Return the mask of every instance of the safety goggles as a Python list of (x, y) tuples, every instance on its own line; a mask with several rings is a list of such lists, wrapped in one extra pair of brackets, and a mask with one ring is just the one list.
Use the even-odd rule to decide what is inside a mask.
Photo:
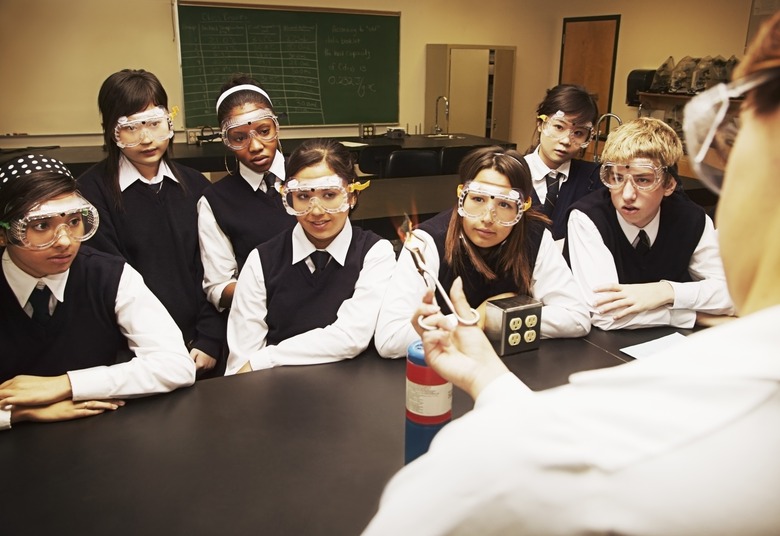
[(302, 216), (311, 212), (316, 205), (326, 213), (333, 214), (347, 211), (350, 207), (349, 200), (349, 194), (355, 191), (360, 191), (368, 187), (370, 181), (363, 183), (352, 183), (345, 187), (343, 179), (337, 175), (331, 175), (314, 179), (299, 180), (295, 178), (288, 179), (281, 187), (280, 191), (283, 203), (287, 212), (295, 216)]
[(642, 191), (651, 191), (658, 187), (662, 180), (667, 169), (667, 166), (659, 167), (649, 163), (641, 163), (619, 164), (611, 162), (604, 162), (600, 169), (600, 177), (603, 184), (608, 188), (612, 190), (620, 189), (624, 187), (626, 181), (630, 181), (635, 189)]
[(261, 108), (256, 110), (230, 118), (223, 122), (222, 129), (222, 135), (223, 143), (231, 149), (236, 150), (246, 149), (251, 143), (253, 138), (258, 138), (263, 144), (271, 142), (277, 138), (279, 129), (278, 118), (273, 113), (266, 109)]
[(476, 181), (469, 181), (464, 184), (458, 186), (458, 214), (462, 217), (473, 219), (483, 219), (488, 213), (497, 224), (504, 226), (513, 226), (521, 219), (522, 215), (531, 205), (531, 197), (525, 198), (520, 190), (504, 188)]
[(3, 226), (7, 228), (11, 242), (27, 249), (45, 249), (53, 245), (66, 235), (72, 240), (82, 242), (93, 236), (98, 228), (99, 218), (97, 209), (77, 193), (64, 198), (49, 200), (34, 207), (23, 217)]
[(578, 125), (565, 119), (565, 113), (559, 110), (549, 118), (546, 114), (537, 116), (542, 122), (542, 133), (548, 137), (557, 141), (562, 139), (567, 136), (573, 146), (583, 148), (587, 147), (593, 137), (593, 129), (592, 124)]
[(698, 177), (714, 192), (719, 193), (722, 186), (725, 168), (732, 147), (740, 126), (738, 116), (727, 116), (731, 99), (742, 97), (745, 93), (778, 76), (779, 70), (752, 75), (727, 84), (721, 83), (699, 94), (687, 103), (684, 110), (683, 130), (687, 149), (691, 164)]
[(130, 148), (138, 145), (148, 139), (159, 143), (174, 136), (172, 117), (163, 106), (158, 106), (152, 109), (129, 116), (123, 116), (119, 118), (114, 130), (114, 136), (117, 146), (121, 148)]

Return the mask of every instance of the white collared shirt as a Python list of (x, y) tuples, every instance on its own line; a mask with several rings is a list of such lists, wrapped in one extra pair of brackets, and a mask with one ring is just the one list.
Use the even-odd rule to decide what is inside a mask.
[(157, 174), (150, 180), (142, 176), (138, 170), (123, 153), (120, 157), (119, 168), (119, 174), (118, 183), (121, 191), (123, 192), (136, 181), (140, 181), (146, 184), (157, 184), (162, 182), (165, 176), (177, 182), (178, 182), (173, 173), (165, 161), (161, 159), (159, 163)]
[(386, 487), (376, 515), (363, 536), (393, 534), (460, 535), (483, 534), (664, 534), (687, 535), (777, 534), (780, 529), (780, 509), (776, 508), (780, 485), (780, 355), (780, 305), (694, 334), (663, 353), (617, 367), (574, 374), (570, 384), (534, 394), (511, 372), (497, 378), (480, 393), (472, 411), (446, 425), (435, 437), (428, 452), (401, 470)]
[(562, 173), (563, 177), (560, 182), (560, 186), (567, 181), (570, 173), (571, 164), (571, 160), (566, 161), (558, 169), (551, 169), (546, 166), (539, 155), (540, 145), (533, 152), (524, 156), (529, 166), (531, 173), (533, 186), (540, 201), (543, 203), (546, 197), (547, 191), (546, 176), (552, 173)]
[[(223, 291), (228, 285), (237, 281), (238, 275), (238, 265), (233, 247), (229, 238), (219, 226), (214, 215), (213, 210), (205, 196), (201, 196), (197, 203), (198, 217), (198, 230), (200, 245), (201, 258), (204, 270), (203, 288), (209, 301), (220, 311), (225, 309), (219, 306)], [(260, 190), (267, 193), (267, 186), (264, 180), (265, 174), (257, 173), (240, 162), (239, 167), (239, 174), (250, 186), (255, 191)], [(284, 158), (282, 153), (277, 150), (269, 172), (276, 176), (278, 180), (284, 181), (285, 177)]]
[[(674, 303), (670, 306), (665, 306), (631, 315), (615, 320), (611, 313), (600, 314), (593, 305), (597, 297), (594, 288), (609, 284), (618, 284), (619, 280), (613, 255), (604, 243), (600, 233), (591, 219), (580, 210), (572, 210), (568, 222), (567, 241), (572, 271), (590, 307), (593, 325), (602, 329), (632, 329), (662, 325), (686, 328), (694, 327), (696, 312), (700, 311), (715, 315), (734, 315), (734, 306), (728, 291), (717, 239), (717, 232), (711, 219), (707, 215), (701, 238), (691, 257), (688, 270), (693, 281), (684, 283), (668, 281), (674, 292)], [(616, 212), (619, 224), (629, 243), (634, 244), (641, 229), (625, 221), (620, 213)], [(656, 240), (660, 223), (660, 209), (651, 222), (644, 228), (652, 245)]]
[[(590, 324), (588, 308), (567, 264), (555, 243), (549, 230), (545, 229), (533, 270), (531, 284), (531, 295), (542, 303), (540, 333), (542, 338), (579, 337), (589, 334)], [(394, 358), (405, 357), (408, 345), (420, 338), (410, 320), (418, 307), (427, 289), (425, 282), (416, 269), (410, 253), (404, 248), (401, 252), (391, 279), (392, 291), (387, 293), (379, 315), (375, 336), (375, 343), (378, 353), (383, 357)], [(435, 275), (439, 273), (441, 256), (435, 242), (429, 233), (417, 228), (414, 234), (425, 242), (423, 253), (428, 266)], [(474, 303), (473, 308), (481, 305)]]
[[(195, 379), (195, 365), (184, 345), (181, 332), (164, 307), (146, 286), (140, 274), (129, 265), (125, 263), (118, 289), (115, 308), (118, 326), (127, 339), (130, 350), (136, 356), (130, 361), (110, 366), (101, 366), (67, 372), (72, 388), (72, 400), (79, 401), (134, 397), (165, 392), (192, 384)], [(63, 303), (69, 271), (39, 279), (27, 274), (16, 265), (5, 250), (2, 257), (2, 268), (9, 285), (23, 309), (33, 289), (42, 281), (50, 288), (57, 302)], [(10, 427), (11, 411), (0, 409), (0, 430)]]
[[(395, 264), (395, 255), (389, 241), (383, 239), (370, 248), (365, 257), (352, 297), (344, 301), (339, 308), (336, 321), (332, 324), (303, 333), (285, 340), (274, 346), (266, 346), (268, 327), (266, 322), (267, 306), (265, 276), (259, 254), (256, 249), (251, 252), (239, 276), (228, 321), (227, 338), (230, 351), (225, 375), (234, 374), (248, 362), (254, 371), (282, 365), (301, 365), (327, 363), (355, 357), (367, 348), (375, 329), (377, 316)], [(306, 236), (299, 222), (292, 230), (292, 264), (305, 260), (309, 270), (313, 272), (314, 266), (309, 256), (316, 249)], [(352, 238), (352, 228), (348, 219), (343, 229), (325, 250), (332, 256), (332, 261), (344, 265)]]

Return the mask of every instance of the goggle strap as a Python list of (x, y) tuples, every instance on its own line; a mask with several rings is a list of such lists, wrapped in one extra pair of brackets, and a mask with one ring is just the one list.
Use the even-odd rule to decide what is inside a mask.
[(370, 180), (361, 183), (357, 181), (349, 184), (348, 191), (351, 193), (357, 191), (359, 192), (364, 190), (370, 186)]

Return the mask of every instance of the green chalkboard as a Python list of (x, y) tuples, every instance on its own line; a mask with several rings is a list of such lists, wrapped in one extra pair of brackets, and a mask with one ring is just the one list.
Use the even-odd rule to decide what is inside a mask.
[(400, 14), (394, 13), (367, 13), (265, 9), (178, 4), (178, 17), (184, 96), (184, 114), (186, 127), (217, 126), (215, 103), (221, 86), (236, 72), (246, 73), (256, 79), (270, 95), (277, 115), (284, 113), (279, 122), (289, 125), (333, 125), (367, 123), (398, 123)]

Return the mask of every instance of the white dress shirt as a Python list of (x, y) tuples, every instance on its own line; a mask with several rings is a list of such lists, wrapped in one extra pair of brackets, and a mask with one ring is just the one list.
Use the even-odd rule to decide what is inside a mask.
[[(72, 400), (78, 401), (128, 398), (165, 392), (193, 384), (195, 380), (195, 365), (183, 343), (181, 332), (164, 307), (146, 286), (140, 274), (126, 263), (118, 287), (115, 309), (119, 328), (128, 341), (129, 349), (136, 356), (128, 362), (67, 372), (72, 388)], [(38, 279), (21, 270), (10, 258), (7, 249), (2, 255), (2, 268), (8, 283), (22, 308), (30, 315), (32, 311), (27, 303), (30, 294), (37, 285), (43, 283), (50, 288), (56, 301), (52, 300), (53, 310), (58, 302), (63, 302), (69, 271)], [(11, 411), (0, 409), (0, 430), (10, 427)]]
[(534, 394), (511, 373), (498, 378), (479, 395), (473, 411), (445, 426), (432, 441), (430, 451), (400, 471), (386, 487), (376, 516), (363, 534), (372, 535), (614, 534), (703, 535), (780, 534), (780, 455), (780, 330), (780, 305), (692, 335), (666, 352), (618, 367), (575, 374), (568, 385)]
[[(338, 309), (337, 318), (333, 324), (305, 332), (285, 340), (274, 346), (266, 346), (268, 327), (266, 321), (267, 306), (265, 280), (260, 256), (256, 249), (251, 252), (239, 276), (228, 321), (227, 336), (230, 351), (225, 375), (235, 374), (248, 361), (254, 371), (281, 365), (299, 365), (327, 363), (355, 357), (367, 348), (375, 329), (377, 316), (395, 264), (395, 254), (389, 241), (383, 239), (370, 248), (365, 257), (352, 297), (344, 301)], [(312, 273), (315, 267), (308, 256), (316, 249), (307, 238), (300, 224), (296, 224), (292, 233), (292, 264), (305, 260)], [(343, 229), (325, 250), (332, 256), (332, 261), (344, 265), (352, 237), (352, 228), (348, 219)]]
[[(590, 321), (587, 307), (571, 272), (548, 230), (544, 230), (531, 281), (531, 295), (543, 303), (540, 328), (541, 338), (576, 337), (587, 335), (590, 329)], [(391, 280), (392, 291), (388, 292), (379, 314), (375, 336), (375, 344), (380, 355), (389, 358), (405, 357), (408, 345), (420, 338), (413, 326), (411, 320), (427, 289), (425, 282), (417, 270), (408, 250), (403, 249), (400, 255)], [(414, 234), (425, 241), (423, 252), (426, 262), (433, 273), (439, 274), (440, 264), (440, 254), (432, 237), (427, 232), (417, 229)], [(470, 304), (475, 308), (481, 304)]]
[[(580, 210), (573, 210), (569, 215), (567, 237), (571, 269), (590, 307), (593, 325), (602, 329), (632, 329), (662, 325), (689, 328), (694, 325), (697, 311), (718, 315), (734, 315), (734, 306), (728, 291), (715, 228), (711, 219), (706, 215), (705, 225), (701, 238), (690, 259), (689, 270), (693, 282), (680, 282), (666, 281), (672, 286), (674, 293), (674, 303), (670, 306), (664, 306), (614, 320), (611, 313), (600, 314), (593, 305), (597, 296), (592, 290), (599, 286), (619, 282), (613, 255), (604, 243), (600, 234), (592, 220)], [(616, 211), (618, 222), (630, 244), (634, 244), (641, 229), (627, 222)], [(644, 228), (652, 245), (657, 237), (660, 221), (660, 209), (654, 219)]]
[[(237, 281), (238, 275), (238, 265), (231, 241), (218, 224), (214, 215), (213, 210), (205, 196), (201, 196), (197, 203), (198, 217), (198, 228), (201, 256), (204, 272), (203, 287), (209, 301), (220, 311), (225, 309), (219, 305), (225, 287)], [(260, 190), (267, 193), (267, 186), (264, 181), (265, 173), (257, 173), (239, 162), (239, 174), (249, 185), (253, 191)], [(285, 177), (284, 158), (281, 152), (277, 151), (269, 172), (284, 182)]]
[(142, 176), (138, 170), (123, 153), (120, 157), (118, 182), (120, 190), (124, 192), (127, 188), (135, 182), (140, 181), (145, 184), (152, 185), (161, 183), (165, 176), (176, 182), (178, 181), (165, 160), (160, 160), (157, 174), (152, 179), (148, 179)]
[(539, 155), (540, 145), (532, 152), (524, 156), (529, 166), (531, 172), (532, 184), (541, 203), (544, 203), (547, 193), (546, 177), (551, 173), (562, 173), (563, 177), (560, 181), (559, 188), (568, 180), (570, 172), (571, 164), (571, 160), (568, 160), (556, 169), (551, 169), (546, 166)]

